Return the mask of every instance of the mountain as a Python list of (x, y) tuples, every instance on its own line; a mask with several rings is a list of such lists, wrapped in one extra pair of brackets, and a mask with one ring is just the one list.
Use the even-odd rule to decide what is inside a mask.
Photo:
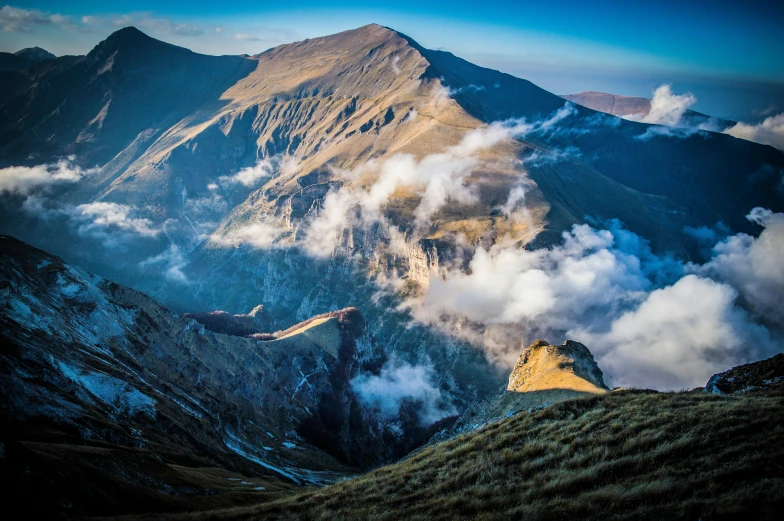
[[(362, 316), (355, 308), (328, 313), (274, 334), (245, 336), (213, 333), (192, 319), (173, 314), (147, 296), (68, 265), (61, 260), (4, 235), (0, 239), (0, 369), (0, 415), (4, 460), (2, 476), (4, 487), (56, 514), (123, 513), (207, 508), (252, 501), (302, 485), (334, 481), (396, 457), (400, 440), (384, 437), (383, 421), (357, 399), (350, 382), (367, 365), (376, 363), (374, 341), (367, 336)], [(407, 425), (397, 425), (401, 437), (411, 429)]]
[(311, 489), (268, 503), (214, 513), (214, 519), (372, 519), (593, 519), (778, 519), (784, 500), (784, 439), (779, 422), (784, 410), (784, 397), (780, 387), (722, 396), (698, 391), (669, 393), (641, 390), (623, 390), (571, 399), (531, 413), (523, 411), (485, 427), (426, 448), (408, 458), (347, 481), (319, 489)]
[(0, 52), (0, 71), (16, 71), (26, 69), (32, 66), (35, 62), (22, 56), (19, 56), (15, 54), (4, 52)]
[[(32, 195), (3, 193), (1, 230), (109, 279), (148, 293), (179, 313), (221, 310), (236, 316), (263, 304), (273, 331), (316, 315), (352, 306), (360, 309), (383, 351), (413, 365), (437, 368), (439, 387), (458, 408), (489, 396), (505, 378), (506, 367), (495, 368), (469, 338), (413, 322), (403, 301), (418, 296), (428, 284), (431, 271), (455, 265), (501, 240), (529, 249), (557, 244), (573, 225), (619, 219), (631, 231), (650, 241), (654, 251), (690, 258), (699, 253), (683, 229), (724, 223), (730, 230), (758, 234), (760, 228), (744, 218), (754, 206), (782, 211), (777, 172), (784, 167), (784, 154), (772, 148), (714, 133), (676, 137), (659, 133), (660, 127), (625, 121), (575, 106), (527, 81), (474, 65), (446, 52), (426, 50), (406, 36), (377, 24), (333, 35), (280, 46), (255, 56), (205, 56), (152, 39), (134, 28), (119, 29), (85, 56), (49, 59), (32, 68), (33, 81), (26, 91), (0, 106), (0, 167), (53, 165), (67, 157), (79, 181), (48, 184)], [(403, 153), (422, 164), (412, 170), (422, 180), (385, 189), (378, 166), (398, 162)], [(369, 205), (360, 216), (338, 206), (336, 218), (324, 206), (357, 197)], [(522, 217), (511, 217), (502, 210), (513, 192), (525, 189)], [(528, 126), (532, 128), (497, 142), (490, 129)], [(324, 232), (311, 231), (314, 221), (330, 227)], [(459, 151), (473, 135), (472, 153)], [(411, 175), (389, 167), (388, 177)], [(505, 350), (516, 354), (520, 345), (508, 345)]]
[(54, 59), (57, 57), (55, 55), (39, 47), (32, 47), (23, 49), (14, 53), (14, 55), (32, 62), (40, 62), (45, 60)]
[(503, 392), (486, 400), (473, 404), (448, 428), (438, 433), (431, 439), (431, 443), (444, 441), (460, 434), (481, 428), (523, 411), (532, 412), (562, 401), (589, 395), (599, 395), (609, 392), (603, 380), (603, 375), (587, 347), (580, 343), (568, 340), (564, 344), (556, 346), (540, 340), (525, 348), (509, 377), (509, 383)]
[[(784, 210), (778, 191), (784, 156), (779, 150), (716, 133), (668, 134), (665, 127), (627, 121), (573, 105), (523, 79), (474, 65), (449, 53), (425, 49), (405, 35), (377, 24), (281, 46), (254, 56), (206, 56), (150, 38), (132, 27), (118, 30), (84, 56), (48, 59), (27, 70), (31, 83), (19, 94), (0, 102), (0, 168), (28, 181), (1, 190), (0, 231), (60, 256), (65, 262), (151, 296), (169, 309), (224, 332), (249, 326), (267, 334), (327, 313), (353, 307), (360, 311), (377, 359), (358, 370), (371, 392), (363, 405), (379, 417), (384, 457), (399, 455), (472, 404), (495, 396), (522, 346), (545, 334), (451, 316), (445, 327), (436, 312), (428, 323), (415, 314), (430, 284), (467, 270), (473, 254), (502, 244), (521, 252), (560, 245), (574, 225), (603, 226), (615, 218), (659, 254), (686, 261), (701, 254), (684, 229), (722, 224), (731, 233), (760, 234), (760, 227), (745, 218), (754, 207)], [(382, 390), (410, 377), (416, 383), (390, 401)], [(325, 413), (313, 427), (321, 429), (333, 415)], [(231, 341), (252, 342), (244, 335)]]
[[(618, 95), (592, 91), (588, 91), (575, 94), (561, 95), (562, 98), (585, 107), (619, 117), (636, 115), (644, 116), (649, 114), (651, 107), (651, 100), (647, 98)], [(698, 128), (702, 125), (709, 125), (718, 131), (722, 131), (733, 126), (738, 122), (716, 118), (694, 111), (686, 109), (681, 117), (681, 125), (689, 127)]]

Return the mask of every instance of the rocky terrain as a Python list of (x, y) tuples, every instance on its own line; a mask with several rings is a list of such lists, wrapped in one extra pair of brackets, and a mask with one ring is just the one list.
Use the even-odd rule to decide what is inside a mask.
[(740, 394), (748, 392), (772, 389), (784, 389), (784, 355), (780, 354), (768, 359), (736, 367), (715, 375), (710, 379), (704, 389), (705, 392), (717, 394)]
[[(373, 341), (368, 337), (362, 316), (355, 308), (329, 313), (262, 339), (210, 332), (195, 320), (175, 315), (144, 295), (64, 264), (61, 260), (4, 235), (0, 239), (0, 322), (2, 326), (0, 409), (6, 463), (3, 480), (26, 494), (44, 492), (46, 506), (59, 513), (122, 512), (202, 506), (211, 499), (228, 504), (241, 499), (244, 493), (285, 490), (294, 486), (326, 483), (391, 459), (401, 449), (382, 423), (356, 399), (349, 382), (367, 365), (376, 364)], [(69, 485), (77, 474), (83, 476), (85, 483)], [(407, 425), (399, 425), (397, 434), (405, 439)], [(85, 494), (100, 496), (94, 501), (85, 501)], [(229, 494), (221, 499), (208, 496)]]
[(464, 269), (475, 251), (499, 244), (531, 249), (559, 245), (573, 225), (617, 219), (659, 253), (692, 259), (701, 251), (683, 230), (722, 223), (731, 232), (759, 233), (759, 227), (744, 217), (756, 206), (779, 212), (783, 207), (777, 189), (784, 158), (775, 149), (711, 132), (677, 138), (657, 133), (656, 126), (625, 121), (574, 105), (522, 79), (473, 65), (446, 52), (427, 50), (403, 34), (375, 24), (334, 35), (280, 46), (255, 56), (205, 56), (152, 39), (132, 27), (119, 30), (84, 56), (47, 59), (24, 71), (30, 85), (0, 104), (0, 168), (46, 169), (55, 180), (30, 188), (2, 191), (0, 230), (119, 283), (146, 292), (177, 312), (245, 314), (262, 304), (270, 332), (315, 315), (352, 306), (360, 309), (381, 349), (411, 364), (435, 366), (437, 385), (458, 408), (488, 396), (505, 377), (508, 367), (494, 367), (476, 347), (482, 343), (498, 344), (511, 357), (533, 339), (499, 325), (465, 324), (451, 317), (442, 328), (427, 327), (409, 313), (433, 277)]

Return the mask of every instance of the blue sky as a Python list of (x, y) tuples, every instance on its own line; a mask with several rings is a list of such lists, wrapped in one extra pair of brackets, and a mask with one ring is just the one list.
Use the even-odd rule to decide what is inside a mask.
[(484, 0), (480, 2), (404, 0), (388, 3), (349, 0), (281, 2), (235, 0), (223, 2), (197, 0), (161, 2), (141, 0), (114, 3), (89, 0), (53, 1), (16, 2), (0, 10), (0, 51), (12, 51), (37, 44), (57, 54), (84, 54), (119, 26), (135, 25), (152, 36), (208, 54), (256, 53), (278, 44), (337, 32), (373, 22), (404, 32), (426, 47), (448, 50), (475, 63), (520, 76), (558, 94), (592, 90), (648, 96), (659, 83), (671, 83), (676, 92), (692, 91), (699, 100), (694, 108), (715, 116), (757, 121), (767, 109), (784, 112), (784, 1), (662, 0), (652, 2), (596, 0), (588, 1), (547, 0), (506, 2)]

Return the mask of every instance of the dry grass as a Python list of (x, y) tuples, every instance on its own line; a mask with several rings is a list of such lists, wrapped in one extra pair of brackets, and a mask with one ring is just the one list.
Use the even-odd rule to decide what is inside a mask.
[(716, 396), (696, 392), (662, 394), (643, 391), (623, 391), (560, 403), (535, 414), (523, 414), (426, 449), (403, 461), (376, 470), (363, 476), (320, 489), (309, 489), (295, 495), (254, 507), (197, 514), (198, 519), (359, 519), (382, 520), (417, 519), (686, 519), (778, 519), (784, 505), (784, 399), (780, 393)]

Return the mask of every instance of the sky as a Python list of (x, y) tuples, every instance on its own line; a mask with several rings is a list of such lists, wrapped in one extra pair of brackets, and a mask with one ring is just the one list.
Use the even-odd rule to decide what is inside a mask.
[(698, 102), (691, 108), (722, 118), (754, 122), (784, 110), (784, 2), (707, 0), (639, 2), (635, 1), (585, 0), (451, 1), (399, 0), (391, 3), (348, 0), (282, 2), (235, 0), (224, 2), (198, 0), (161, 2), (148, 0), (130, 0), (119, 3), (89, 0), (18, 2), (0, 8), (0, 51), (10, 52), (37, 45), (57, 54), (84, 54), (117, 28), (133, 25), (156, 38), (206, 54), (255, 54), (279, 44), (330, 34), (375, 22), (407, 34), (426, 48), (446, 50), (475, 63), (528, 79), (557, 95), (595, 90), (619, 94), (650, 97), (657, 85), (670, 84), (675, 92), (693, 92)]

